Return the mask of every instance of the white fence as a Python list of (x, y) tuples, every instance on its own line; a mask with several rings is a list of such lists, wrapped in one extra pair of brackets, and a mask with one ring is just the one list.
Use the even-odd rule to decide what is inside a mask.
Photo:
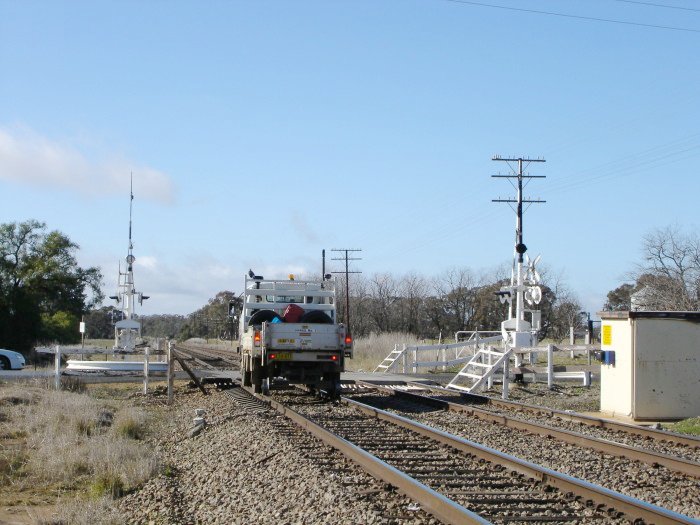
[(376, 368), (374, 372), (389, 372), (401, 366), (401, 373), (418, 373), (419, 369), (433, 369), (440, 368), (444, 371), (449, 367), (464, 363), (471, 359), (475, 349), (480, 345), (501, 341), (502, 337), (501, 332), (457, 332), (456, 339), (460, 333), (467, 336), (460, 342), (446, 344), (411, 346), (395, 344), (393, 351)]
[[(479, 347), (484, 348), (487, 344), (502, 341), (502, 336), (500, 332), (458, 332), (456, 336), (463, 335), (466, 340), (456, 343), (418, 346), (394, 345), (394, 349), (374, 371), (385, 373), (391, 372), (416, 374), (422, 369), (436, 369), (441, 368), (444, 372), (449, 367), (466, 363), (470, 360)], [(554, 372), (554, 352), (568, 352), (573, 359), (575, 354), (582, 354), (587, 355), (587, 363), (591, 365), (593, 353), (600, 347), (591, 345), (549, 345), (545, 346), (519, 348), (512, 353), (518, 357), (517, 361), (522, 363), (524, 356), (531, 365), (537, 364), (539, 354), (546, 354), (546, 374), (548, 387), (552, 387), (555, 381), (565, 379), (581, 379), (583, 386), (590, 386), (592, 375), (590, 371)], [(533, 369), (532, 374), (538, 375)]]

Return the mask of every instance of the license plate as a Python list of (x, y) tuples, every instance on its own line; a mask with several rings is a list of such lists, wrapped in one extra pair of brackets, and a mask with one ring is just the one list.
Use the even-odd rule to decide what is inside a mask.
[(279, 338), (281, 339), (277, 339), (277, 343), (280, 344), (293, 344), (295, 343), (295, 339), (291, 338)]
[(275, 360), (292, 360), (292, 353), (290, 352), (282, 352), (276, 354)]

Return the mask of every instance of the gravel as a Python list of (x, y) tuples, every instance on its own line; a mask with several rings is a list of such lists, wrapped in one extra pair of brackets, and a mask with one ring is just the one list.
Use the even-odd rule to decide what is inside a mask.
[[(412, 409), (409, 402), (393, 401), (387, 396), (379, 397), (375, 395), (371, 404), (383, 408), (486, 446), (616, 491), (695, 518), (700, 517), (700, 480), (676, 473), (660, 466), (653, 466), (570, 445), (550, 438), (544, 438), (487, 421), (478, 421), (465, 415), (440, 410), (426, 411), (424, 405), (415, 405)], [(360, 395), (356, 398), (362, 402), (365, 396)]]
[[(332, 450), (296, 427), (270, 409), (237, 403), (218, 391), (208, 397), (197, 392), (177, 396), (176, 404), (169, 412), (170, 418), (154, 447), (166, 467), (163, 473), (147, 482), (141, 489), (116, 502), (126, 523), (159, 523), (296, 524), (435, 524), (440, 523), (422, 510), (413, 510), (412, 501), (376, 480)], [(196, 408), (206, 409), (207, 426), (196, 436), (188, 438)]]

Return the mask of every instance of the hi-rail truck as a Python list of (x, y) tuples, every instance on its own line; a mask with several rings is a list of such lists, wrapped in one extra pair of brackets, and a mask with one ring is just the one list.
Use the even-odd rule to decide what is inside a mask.
[(327, 275), (322, 281), (295, 280), (292, 274), (288, 280), (265, 279), (251, 272), (245, 277), (244, 298), (240, 317), (239, 346), (241, 353), (241, 369), (243, 386), (253, 386), (255, 392), (267, 394), (271, 381), (275, 378), (287, 379), (288, 383), (304, 385), (320, 394), (334, 398), (340, 395), (340, 376), (344, 369), (346, 359), (352, 357), (352, 339), (346, 328), (336, 317), (336, 279)]

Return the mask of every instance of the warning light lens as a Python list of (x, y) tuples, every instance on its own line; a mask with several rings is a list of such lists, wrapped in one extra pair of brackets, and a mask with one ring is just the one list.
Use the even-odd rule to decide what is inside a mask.
[(256, 331), (254, 334), (254, 342), (256, 346), (259, 346), (261, 341), (261, 336), (260, 332)]
[(269, 354), (268, 358), (269, 356), (269, 360), (270, 359), (272, 360), (276, 358), (276, 354)]
[(345, 338), (345, 344), (348, 345), (352, 344), (352, 337), (349, 335), (348, 334)]
[(330, 360), (337, 361), (338, 357), (337, 355), (332, 355), (331, 358), (332, 359)]

